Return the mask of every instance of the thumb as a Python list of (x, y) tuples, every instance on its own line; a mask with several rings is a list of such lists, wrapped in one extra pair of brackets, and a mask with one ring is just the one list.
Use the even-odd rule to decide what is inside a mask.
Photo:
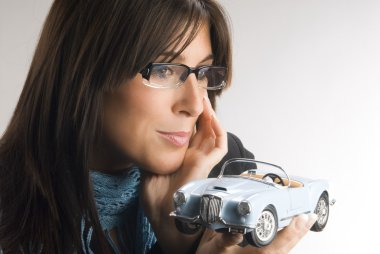
[(221, 249), (233, 246), (238, 244), (243, 241), (243, 236), (242, 234), (234, 233), (223, 233), (221, 234), (217, 234), (217, 240), (216, 238), (217, 244), (215, 244), (221, 248), (219, 249)]
[(298, 243), (303, 236), (305, 236), (315, 222), (317, 218), (316, 214), (311, 214), (307, 215), (303, 214), (292, 219), (291, 223), (286, 227), (278, 232), (277, 236), (271, 244), (263, 248), (263, 250), (265, 249), (269, 252), (276, 250), (282, 250), (281, 254), (282, 253), (289, 253), (292, 248)]
[(197, 251), (197, 254), (212, 254), (216, 253), (220, 254), (226, 251), (231, 247), (236, 245), (243, 241), (243, 236), (242, 234), (230, 233), (216, 233), (216, 232), (209, 229), (206, 229), (202, 237), (199, 247)]

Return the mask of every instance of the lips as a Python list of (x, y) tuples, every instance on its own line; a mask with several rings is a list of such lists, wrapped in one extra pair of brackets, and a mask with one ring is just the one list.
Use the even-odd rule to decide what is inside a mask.
[(157, 131), (161, 137), (168, 141), (172, 144), (178, 147), (181, 147), (185, 145), (189, 142), (190, 136), (190, 132), (186, 132), (182, 131), (178, 132), (171, 132)]

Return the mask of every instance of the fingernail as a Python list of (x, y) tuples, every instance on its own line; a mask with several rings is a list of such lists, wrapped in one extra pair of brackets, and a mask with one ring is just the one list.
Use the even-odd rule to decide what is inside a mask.
[(215, 119), (218, 123), (219, 121), (217, 117), (215, 112), (213, 110), (212, 117), (213, 115), (213, 119)]
[(309, 213), (308, 220), (308, 224), (310, 227), (315, 223), (318, 218), (318, 217), (315, 213), (311, 213), (310, 215)]
[(204, 95), (204, 97), (209, 106), (212, 107), (211, 102), (208, 96), (206, 95)]
[(216, 115), (214, 110), (213, 109), (211, 102), (207, 95), (205, 95), (204, 98), (205, 99), (207, 104), (209, 105), (211, 116), (216, 119)]
[(308, 215), (304, 214), (300, 214), (302, 215), (299, 215), (299, 217), (303, 223), (306, 223), (309, 219)]
[(297, 220), (295, 222), (295, 226), (300, 229), (305, 228), (307, 226), (308, 220), (308, 215), (304, 214), (303, 214), (296, 216)]

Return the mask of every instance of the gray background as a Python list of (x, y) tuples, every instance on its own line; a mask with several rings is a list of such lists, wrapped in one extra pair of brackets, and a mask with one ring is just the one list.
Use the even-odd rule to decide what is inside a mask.
[[(234, 58), (234, 74), (233, 85), (222, 97), (218, 105), (218, 115), (225, 128), (239, 136), (247, 148), (255, 154), (257, 159), (281, 165), (291, 174), (328, 179), (332, 182), (334, 195), (338, 201), (332, 209), (328, 227), (321, 233), (310, 233), (290, 252), (295, 254), (334, 253), (373, 253), (378, 245), (379, 211), (378, 187), (380, 180), (378, 161), (380, 150), (380, 1), (368, 0), (221, 0), (231, 17), (233, 28)], [(0, 0), (0, 135), (4, 131), (20, 94), (44, 19), (51, 4), (51, 0)]]

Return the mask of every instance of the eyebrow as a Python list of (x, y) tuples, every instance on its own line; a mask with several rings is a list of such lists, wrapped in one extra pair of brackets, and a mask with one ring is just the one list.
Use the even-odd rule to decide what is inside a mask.
[[(168, 57), (173, 56), (177, 54), (178, 53), (174, 51), (171, 51), (167, 52), (163, 52), (160, 56)], [(214, 59), (213, 54), (210, 54), (207, 56), (202, 60), (197, 64), (199, 64), (203, 63), (209, 60), (213, 60)], [(186, 60), (184, 59), (186, 58), (181, 55), (178, 55), (175, 59), (182, 61)]]

